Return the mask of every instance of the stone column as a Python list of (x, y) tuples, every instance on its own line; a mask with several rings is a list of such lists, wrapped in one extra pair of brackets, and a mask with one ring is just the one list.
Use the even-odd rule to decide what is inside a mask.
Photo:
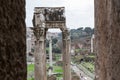
[(34, 33), (36, 37), (35, 46), (35, 56), (34, 54), (35, 58), (35, 80), (46, 80), (46, 61), (45, 63), (46, 59), (45, 48), (45, 29), (42, 27), (38, 27), (34, 28)]
[[(52, 40), (50, 35), (49, 42), (49, 59), (50, 67), (52, 68)], [(51, 75), (52, 71), (52, 69), (50, 69), (49, 71), (49, 75)]]
[(120, 0), (95, 0), (95, 39), (97, 51), (96, 52), (96, 80), (120, 80)]
[(94, 33), (91, 38), (91, 53), (95, 52), (94, 51)]
[(63, 72), (64, 70), (63, 76), (63, 80), (71, 80), (71, 74), (70, 61), (70, 35), (68, 30), (66, 29), (62, 31), (63, 43)]
[(46, 40), (47, 28), (46, 30), (45, 26), (43, 26), (45, 30), (44, 37), (44, 63), (43, 61), (44, 65), (44, 72), (45, 70), (44, 76), (44, 80), (47, 80), (47, 75), (46, 62), (47, 62), (46, 59)]

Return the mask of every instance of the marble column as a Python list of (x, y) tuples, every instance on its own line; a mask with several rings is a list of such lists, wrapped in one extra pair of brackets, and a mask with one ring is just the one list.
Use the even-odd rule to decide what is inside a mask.
[(42, 27), (38, 27), (34, 28), (34, 34), (36, 38), (35, 45), (35, 55), (34, 53), (35, 59), (35, 80), (46, 80), (46, 61), (45, 63), (46, 59), (45, 48), (45, 29)]
[[(51, 69), (52, 67), (52, 40), (50, 35), (49, 42), (49, 62)], [(53, 74), (52, 73), (52, 69), (49, 70), (49, 75)]]
[(67, 29), (63, 29), (65, 30), (62, 30), (63, 44), (63, 71), (64, 69), (63, 76), (63, 80), (71, 80), (71, 74), (70, 61), (70, 37), (69, 30)]
[(50, 49), (49, 55), (50, 65), (52, 68), (52, 39), (50, 37), (49, 44), (49, 51)]

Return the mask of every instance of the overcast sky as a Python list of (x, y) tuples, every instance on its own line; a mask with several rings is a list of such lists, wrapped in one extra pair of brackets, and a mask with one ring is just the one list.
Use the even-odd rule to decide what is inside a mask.
[(67, 24), (66, 24), (68, 28), (72, 29), (76, 28), (74, 29), (81, 27), (92, 27), (93, 29), (94, 25), (94, 0), (26, 0), (26, 25), (27, 27), (31, 27), (33, 26), (32, 24), (32, 20), (34, 11), (34, 7), (60, 7), (64, 6), (66, 11), (65, 10), (66, 20)]

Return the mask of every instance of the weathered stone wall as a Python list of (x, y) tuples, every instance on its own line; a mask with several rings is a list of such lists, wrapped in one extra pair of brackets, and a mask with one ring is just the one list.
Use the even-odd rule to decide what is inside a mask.
[(97, 49), (96, 54), (97, 52), (96, 57), (96, 80), (120, 80), (120, 0), (95, 0), (95, 30), (96, 46)]
[(27, 77), (26, 64), (26, 36), (25, 19), (25, 0), (0, 0), (0, 80), (27, 80), (26, 77)]

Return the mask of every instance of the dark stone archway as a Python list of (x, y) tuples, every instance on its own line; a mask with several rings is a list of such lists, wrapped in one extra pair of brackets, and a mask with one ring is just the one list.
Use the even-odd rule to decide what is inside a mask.
[(25, 0), (0, 0), (0, 80), (27, 80), (27, 76), (26, 57), (26, 36), (25, 19)]

